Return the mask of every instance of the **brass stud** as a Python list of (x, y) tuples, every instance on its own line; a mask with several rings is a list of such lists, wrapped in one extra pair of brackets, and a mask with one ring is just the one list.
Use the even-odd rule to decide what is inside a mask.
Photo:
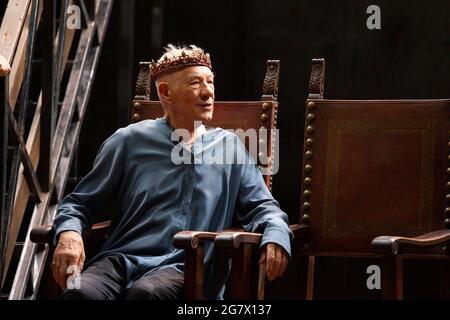
[(304, 184), (308, 186), (311, 185), (312, 181), (313, 180), (309, 177), (306, 177), (304, 180)]
[(308, 165), (305, 165), (304, 169), (306, 173), (307, 172), (308, 173), (312, 171), (312, 166), (310, 164), (306, 164)]
[(313, 113), (309, 113), (307, 116), (307, 122), (310, 123), (314, 122), (315, 120), (315, 115)]
[(315, 103), (313, 101), (309, 101), (307, 104), (307, 108), (311, 110), (314, 110), (315, 108)]
[(445, 220), (445, 224), (446, 228), (450, 228), (450, 218), (446, 218)]
[(140, 119), (141, 118), (139, 113), (134, 113), (133, 116), (133, 121), (139, 121)]
[(304, 224), (308, 224), (310, 219), (310, 216), (307, 214), (303, 214), (302, 217), (302, 223)]
[(315, 141), (311, 138), (307, 138), (305, 144), (308, 146), (312, 146), (314, 142)]
[(450, 142), (449, 140), (448, 145), (450, 148)]
[(266, 114), (264, 112), (261, 116), (261, 118), (260, 118), (262, 122), (266, 122), (269, 118), (270, 117)]
[(446, 187), (449, 188), (450, 188), (450, 181), (446, 183)]
[(134, 102), (133, 105), (134, 109), (139, 110), (141, 106), (142, 105), (138, 102)]
[(313, 152), (308, 150), (308, 151), (305, 152), (305, 158), (309, 160), (313, 158)]
[(450, 218), (450, 207), (446, 207), (444, 210), (444, 212), (447, 218)]
[(259, 141), (258, 141), (260, 146), (268, 144), (266, 143), (268, 142), (264, 139), (259, 139)]
[(312, 126), (307, 126), (306, 131), (308, 134), (312, 134), (314, 132), (315, 128)]
[(447, 168), (447, 174), (450, 174), (450, 168)]
[(262, 109), (263, 111), (267, 111), (268, 110), (270, 106), (269, 103), (265, 102), (262, 104)]
[(306, 212), (307, 211), (311, 208), (311, 204), (308, 202), (304, 202), (303, 204), (303, 208)]
[(306, 199), (310, 199), (311, 195), (311, 191), (309, 189), (305, 189), (303, 193), (303, 197)]
[(450, 203), (450, 194), (446, 194), (446, 198), (445, 196), (447, 203)]

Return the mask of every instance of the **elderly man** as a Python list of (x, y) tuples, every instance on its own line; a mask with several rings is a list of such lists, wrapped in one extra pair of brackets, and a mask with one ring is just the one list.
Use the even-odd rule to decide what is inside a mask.
[(0, 76), (2, 76), (2, 77), (9, 74), (11, 70), (8, 62), (0, 53)]
[[(151, 77), (155, 79), (158, 95), (165, 112), (164, 117), (154, 120), (146, 120), (120, 129), (104, 142), (99, 151), (91, 171), (62, 202), (54, 222), (57, 246), (53, 258), (53, 274), (58, 284), (64, 289), (75, 264), (81, 270), (84, 265), (85, 256), (81, 234), (92, 225), (96, 212), (110, 202), (114, 202), (116, 210), (113, 217), (112, 232), (100, 252), (86, 266), (74, 288), (66, 289), (61, 297), (68, 299), (174, 299), (182, 298), (184, 251), (174, 248), (172, 241), (174, 233), (183, 230), (199, 230), (216, 231), (231, 227), (233, 220), (238, 221), (247, 231), (264, 231), (261, 247), (261, 263), (266, 263), (268, 280), (273, 280), (284, 272), (289, 259), (291, 234), (287, 224), (287, 216), (272, 197), (265, 184), (258, 167), (252, 162), (227, 164), (187, 163), (174, 161), (174, 147), (181, 146), (184, 152), (195, 157), (203, 153), (212, 146), (222, 146), (232, 143), (237, 144), (236, 152), (246, 150), (233, 133), (219, 128), (207, 128), (197, 122), (212, 119), (214, 106), (214, 78), (209, 55), (196, 46), (176, 47), (169, 45), (161, 58), (151, 65)], [(207, 247), (205, 258), (205, 297), (213, 299), (222, 297), (227, 271), (213, 265), (212, 245)]]

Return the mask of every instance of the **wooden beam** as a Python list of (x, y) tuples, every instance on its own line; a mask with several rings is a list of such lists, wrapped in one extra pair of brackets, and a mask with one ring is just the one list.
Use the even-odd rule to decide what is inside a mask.
[(10, 0), (6, 8), (1, 25), (0, 30), (0, 54), (2, 54), (11, 65), (14, 55), (15, 50), (20, 37), (22, 33), (22, 29), (25, 21), (25, 17), (29, 11), (31, 0), (16, 1)]
[[(10, 88), (9, 99), (11, 105), (14, 110), (21, 87), (24, 76), (25, 61), (28, 32), (29, 21), (31, 13), (31, 7), (26, 17), (25, 26), (19, 40), (12, 64), (11, 68), (10, 81)], [(42, 1), (39, 1), (39, 8), (37, 18), (37, 23), (36, 28), (38, 28), (40, 23), (43, 7)]]
[[(27, 204), (30, 194), (30, 189), (25, 179), (23, 166), (20, 166), (14, 203), (13, 212), (11, 220), (9, 232), (7, 237), (8, 241), (5, 258), (5, 270), (7, 270), (13, 253), (18, 234), (20, 229)], [(42, 92), (39, 97), (26, 145), (34, 170), (36, 170), (39, 162), (40, 136), (40, 122), (42, 102)], [(69, 53), (71, 48), (75, 30), (71, 30), (66, 28), (66, 32), (64, 49), (63, 66), (66, 65)], [(0, 279), (3, 283), (4, 279)], [(63, 72), (61, 74), (62, 77)]]
[(31, 189), (33, 194), (36, 198), (39, 203), (40, 201), (40, 187), (38, 182), (37, 177), (24, 142), (21, 134), (19, 130), (18, 125), (13, 114), (10, 109), (9, 115), (9, 119), (10, 123), (9, 124), (18, 143), (21, 155), (21, 162), (24, 169), (24, 175), (26, 176), (28, 185)]

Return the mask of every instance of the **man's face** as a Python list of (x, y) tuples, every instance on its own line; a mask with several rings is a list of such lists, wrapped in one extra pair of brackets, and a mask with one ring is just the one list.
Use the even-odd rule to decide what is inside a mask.
[(174, 75), (174, 80), (170, 87), (170, 94), (172, 101), (170, 108), (171, 118), (180, 124), (184, 123), (191, 127), (194, 121), (208, 121), (212, 119), (214, 104), (214, 76), (211, 70), (205, 66), (193, 66), (182, 69)]

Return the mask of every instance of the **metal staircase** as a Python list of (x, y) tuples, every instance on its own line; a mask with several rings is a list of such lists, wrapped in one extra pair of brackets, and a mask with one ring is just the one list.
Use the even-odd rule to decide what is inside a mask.
[(37, 245), (28, 240), (31, 229), (42, 224), (51, 223), (56, 211), (57, 204), (63, 197), (93, 81), (112, 7), (113, 0), (82, 0), (78, 1), (64, 0), (10, 0), (4, 13), (0, 30), (0, 53), (10, 62), (12, 69), (10, 76), (0, 79), (0, 124), (1, 161), (0, 180), (1, 187), (0, 252), (0, 280), (2, 297), (12, 300), (37, 298), (40, 284), (49, 250), (48, 246)]

